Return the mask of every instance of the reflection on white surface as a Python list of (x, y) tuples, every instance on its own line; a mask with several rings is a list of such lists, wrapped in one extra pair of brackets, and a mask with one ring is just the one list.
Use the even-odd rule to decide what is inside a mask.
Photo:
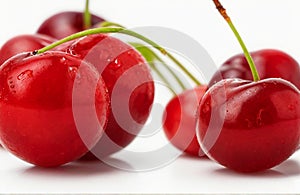
[(240, 174), (224, 168), (205, 158), (194, 158), (186, 156), (182, 156), (168, 166), (154, 171), (134, 173), (118, 170), (103, 163), (99, 162), (76, 162), (57, 168), (47, 169), (35, 167), (15, 159), (1, 148), (0, 153), (0, 158), (2, 162), (0, 169), (0, 175), (1, 179), (0, 188), (0, 193), (46, 193), (61, 193), (65, 192), (72, 193), (106, 193), (110, 192), (117, 193), (222, 193), (226, 192), (231, 193), (300, 193), (300, 164), (298, 160), (300, 157), (300, 152), (298, 152), (288, 160), (274, 169), (259, 173), (247, 174)]

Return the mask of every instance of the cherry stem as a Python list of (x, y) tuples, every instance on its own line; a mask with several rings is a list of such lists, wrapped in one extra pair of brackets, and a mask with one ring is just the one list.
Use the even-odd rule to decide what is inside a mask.
[[(145, 54), (145, 51), (147, 55), (151, 55), (152, 57), (153, 58), (159, 62), (164, 65), (164, 66), (175, 79), (182, 89), (183, 90), (187, 89), (186, 88), (180, 79), (176, 74), (158, 55), (148, 47), (147, 47), (144, 45), (137, 43), (130, 42), (129, 44), (136, 48), (141, 54)], [(104, 21), (98, 24), (99, 27), (118, 27), (125, 28), (125, 27), (117, 23), (106, 21)], [(151, 67), (158, 75), (167, 85), (171, 86), (169, 82), (165, 79), (163, 75), (159, 72), (154, 63), (153, 63)]]
[[(201, 85), (201, 84), (186, 68), (175, 58), (171, 55), (169, 53), (168, 57), (190, 78), (194, 81), (196, 85)], [(99, 27), (111, 27), (113, 26), (118, 27), (125, 28), (125, 27), (117, 23), (106, 21), (99, 23)], [(163, 63), (170, 73), (171, 73), (182, 88), (185, 89), (184, 85), (183, 84), (176, 74), (175, 74), (173, 70), (172, 70), (168, 67), (167, 67), (165, 63)]]
[(243, 50), (244, 54), (246, 58), (252, 73), (253, 79), (255, 81), (259, 81), (260, 79), (259, 75), (256, 68), (255, 64), (244, 42), (234, 25), (227, 13), (226, 10), (219, 1), (220, 0), (213, 0), (214, 4), (215, 4), (217, 9), (228, 24), (236, 37)]
[[(180, 79), (175, 73), (157, 54), (148, 47), (144, 45), (143, 44), (130, 42), (129, 44), (133, 46), (136, 49), (142, 54), (144, 54), (144, 56), (151, 67), (166, 84), (171, 88), (172, 85), (171, 84), (157, 68), (155, 65), (154, 61), (157, 61), (164, 65), (164, 66), (170, 73), (175, 79), (181, 88), (182, 90), (186, 90), (186, 88)], [(171, 90), (175, 91), (174, 89)], [(174, 95), (176, 95), (175, 93)]]
[(118, 27), (125, 28), (125, 27), (117, 23), (106, 21), (104, 21), (100, 23), (99, 22), (98, 27)]
[(32, 53), (36, 54), (40, 54), (47, 51), (52, 49), (66, 42), (74, 40), (78, 38), (83, 37), (88, 35), (104, 33), (119, 33), (128, 35), (134, 37), (143, 41), (147, 43), (159, 51), (164, 55), (170, 58), (187, 76), (197, 85), (201, 85), (201, 84), (184, 66), (171, 54), (162, 47), (160, 46), (156, 43), (146, 37), (135, 32), (124, 28), (118, 27), (103, 27), (101, 28), (97, 28), (85, 30), (74, 34), (64, 38), (45, 47), (41, 49), (34, 52)]
[(84, 29), (88, 29), (92, 26), (91, 15), (89, 9), (89, 0), (86, 0), (84, 15)]

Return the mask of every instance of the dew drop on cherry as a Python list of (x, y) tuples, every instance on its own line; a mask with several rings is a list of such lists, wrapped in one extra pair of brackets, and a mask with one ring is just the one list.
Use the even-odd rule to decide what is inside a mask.
[(78, 68), (75, 66), (69, 66), (68, 71), (71, 78), (75, 78), (78, 71)]
[(25, 70), (24, 72), (20, 73), (17, 77), (18, 80), (22, 81), (26, 79), (26, 78), (30, 78), (33, 77), (33, 71), (31, 70)]
[(115, 59), (113, 66), (111, 66), (112, 69), (116, 71), (117, 70), (121, 67), (121, 62), (117, 59)]

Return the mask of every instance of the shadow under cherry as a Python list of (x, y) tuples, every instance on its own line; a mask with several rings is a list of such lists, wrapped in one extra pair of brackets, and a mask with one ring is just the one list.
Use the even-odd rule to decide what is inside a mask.
[[(31, 168), (26, 168), (23, 172), (23, 174), (33, 176), (38, 176), (57, 177), (57, 176), (64, 177), (78, 177), (83, 178), (81, 177), (87, 176), (85, 177), (96, 175), (106, 175), (114, 173), (114, 174), (121, 171), (120, 170), (114, 167), (110, 166), (110, 165), (99, 160), (94, 160), (96, 161), (75, 161), (59, 167), (50, 168), (46, 168), (35, 166), (29, 167)], [(115, 161), (119, 161), (118, 159), (114, 159)], [(119, 162), (122, 163), (126, 163), (124, 162)]]

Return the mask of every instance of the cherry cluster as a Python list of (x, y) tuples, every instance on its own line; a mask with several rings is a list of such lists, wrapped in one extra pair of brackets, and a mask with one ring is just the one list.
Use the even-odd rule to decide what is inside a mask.
[[(1, 88), (0, 109), (1, 127), (0, 135), (2, 144), (6, 149), (22, 159), (36, 165), (46, 167), (58, 166), (80, 158), (87, 160), (91, 160), (107, 156), (120, 150), (126, 146), (133, 140), (147, 120), (154, 97), (154, 85), (150, 70), (144, 58), (134, 48), (120, 40), (104, 34), (96, 34), (82, 37), (65, 43), (48, 51), (38, 53), (40, 49), (50, 45), (60, 39), (92, 27), (85, 28), (84, 13), (78, 12), (64, 12), (53, 16), (42, 23), (36, 34), (17, 36), (7, 41), (2, 47), (0, 53), (0, 61), (1, 65), (0, 78)], [(114, 91), (114, 101), (122, 112), (117, 114), (113, 114), (111, 100)], [(105, 20), (92, 14), (91, 24), (95, 25)], [(124, 117), (126, 108), (133, 118)], [(118, 124), (120, 118), (126, 126)], [(120, 83), (116, 82), (121, 78), (124, 82)], [(120, 90), (113, 91), (117, 85)], [(125, 97), (130, 100), (124, 103)], [(86, 153), (90, 150), (95, 152)]]
[[(169, 53), (152, 41), (115, 23), (110, 23), (98, 16), (90, 14), (86, 6), (85, 12), (64, 12), (54, 15), (43, 22), (35, 34), (19, 35), (7, 41), (0, 49), (0, 143), (9, 151), (18, 157), (37, 166), (48, 167), (59, 166), (78, 159), (91, 160), (106, 157), (121, 150), (131, 143), (141, 130), (148, 119), (154, 99), (155, 86), (151, 72), (152, 65), (148, 62), (149, 56), (160, 59), (151, 49), (137, 44), (130, 45), (107, 34), (119, 32), (142, 39), (173, 59)], [(296, 60), (280, 50), (266, 49), (249, 53), (226, 11), (218, 0), (213, 0), (217, 8), (230, 26), (242, 46), (244, 53), (235, 56), (226, 61), (218, 70), (207, 85), (199, 85), (175, 96), (165, 107), (163, 125), (165, 135), (175, 147), (193, 156), (207, 157), (230, 169), (241, 172), (251, 172), (262, 171), (273, 167), (288, 159), (298, 148), (300, 140), (300, 67)]]
[(203, 157), (207, 157), (228, 168), (240, 172), (258, 172), (274, 167), (289, 158), (299, 148), (300, 134), (300, 101), (299, 97), (300, 81), (300, 67), (296, 60), (282, 51), (273, 49), (264, 49), (250, 53), (247, 49), (226, 11), (218, 0), (213, 0), (217, 8), (231, 28), (244, 50), (244, 54), (239, 54), (232, 57), (220, 66), (207, 85), (203, 85), (186, 91), (173, 98), (166, 107), (164, 129), (167, 136), (176, 147), (191, 155)]

